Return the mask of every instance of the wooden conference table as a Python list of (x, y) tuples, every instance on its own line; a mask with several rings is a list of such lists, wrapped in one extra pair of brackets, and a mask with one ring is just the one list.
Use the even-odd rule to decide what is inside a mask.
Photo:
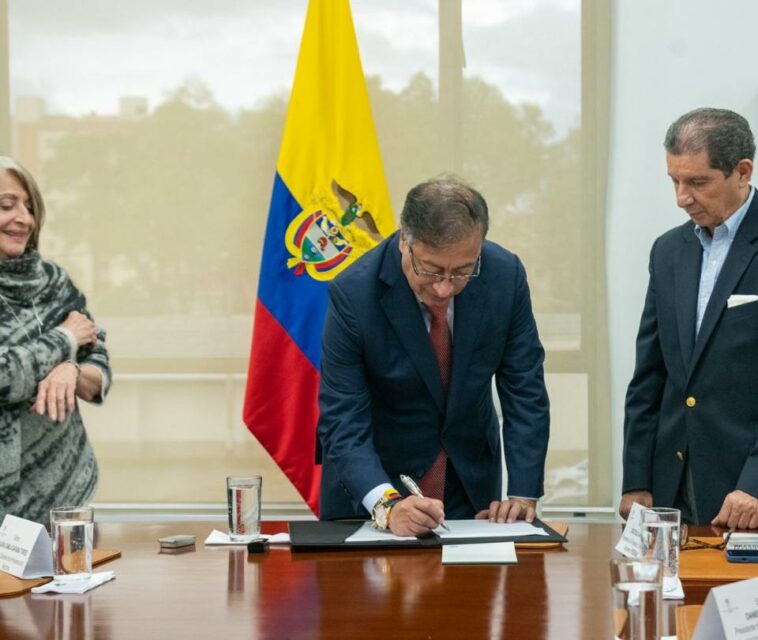
[[(600, 640), (612, 637), (608, 562), (621, 531), (620, 525), (571, 523), (565, 548), (542, 551), (519, 551), (517, 565), (465, 566), (442, 566), (439, 548), (356, 551), (291, 552), (287, 547), (249, 555), (244, 547), (205, 547), (202, 543), (213, 528), (222, 528), (223, 522), (162, 523), (97, 524), (96, 547), (120, 549), (122, 557), (99, 567), (116, 571), (116, 579), (83, 595), (25, 595), (0, 600), (0, 638), (59, 639), (121, 638), (129, 640), (159, 638), (334, 639), (518, 639)], [(159, 553), (158, 537), (182, 533), (195, 534), (198, 544), (184, 553)], [(708, 589), (686, 590), (686, 604), (702, 603)], [(286, 523), (263, 523), (265, 532), (286, 531)], [(667, 605), (667, 614), (673, 626), (673, 605)], [(701, 535), (714, 534), (703, 528)]]

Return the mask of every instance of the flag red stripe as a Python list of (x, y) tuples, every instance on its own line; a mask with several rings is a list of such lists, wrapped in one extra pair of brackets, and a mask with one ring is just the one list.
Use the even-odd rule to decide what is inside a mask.
[(243, 418), (250, 431), (264, 447), (295, 486), (314, 513), (318, 515), (318, 507), (321, 467), (315, 464), (316, 428), (318, 417), (317, 395), (320, 375), (287, 332), (258, 299), (256, 303), (253, 345), (249, 368)]

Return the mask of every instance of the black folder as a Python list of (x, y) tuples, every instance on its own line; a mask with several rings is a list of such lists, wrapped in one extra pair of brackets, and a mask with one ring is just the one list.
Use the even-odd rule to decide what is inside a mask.
[(482, 538), (444, 539), (434, 534), (413, 540), (385, 540), (345, 544), (345, 540), (359, 529), (366, 521), (298, 521), (289, 523), (290, 543), (292, 551), (344, 550), (437, 547), (446, 544), (463, 544), (508, 541), (520, 543), (564, 543), (568, 540), (539, 519), (534, 519), (533, 525), (544, 530), (549, 535), (511, 536), (503, 536)]

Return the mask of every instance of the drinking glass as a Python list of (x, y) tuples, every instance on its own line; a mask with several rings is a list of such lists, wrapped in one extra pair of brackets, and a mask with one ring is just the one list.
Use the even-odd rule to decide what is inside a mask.
[(50, 513), (51, 524), (54, 576), (56, 581), (63, 581), (72, 582), (89, 580), (92, 573), (92, 559), (94, 524), (94, 509), (89, 506), (63, 506), (53, 508)]
[(653, 507), (645, 509), (643, 513), (642, 532), (642, 546), (645, 551), (645, 557), (656, 559), (662, 563), (664, 571), (664, 580), (670, 580), (678, 578), (679, 556), (680, 526), (681, 515), (680, 510), (672, 508)]
[(229, 536), (232, 541), (243, 542), (249, 542), (259, 537), (260, 533), (261, 490), (262, 476), (228, 476), (226, 479), (228, 508)]
[(636, 559), (630, 558), (619, 558), (611, 561), (611, 578), (613, 609), (613, 621), (615, 637), (621, 640), (659, 640), (661, 636), (661, 611), (663, 566), (658, 560), (645, 558)]

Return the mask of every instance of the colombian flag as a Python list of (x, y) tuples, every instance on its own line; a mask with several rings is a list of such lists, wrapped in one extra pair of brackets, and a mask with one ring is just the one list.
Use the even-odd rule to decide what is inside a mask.
[(321, 330), (327, 304), (327, 282), (395, 229), (348, 0), (310, 0), (272, 193), (264, 244), (243, 418), (251, 433), (261, 442), (316, 514), (321, 470), (315, 460)]

